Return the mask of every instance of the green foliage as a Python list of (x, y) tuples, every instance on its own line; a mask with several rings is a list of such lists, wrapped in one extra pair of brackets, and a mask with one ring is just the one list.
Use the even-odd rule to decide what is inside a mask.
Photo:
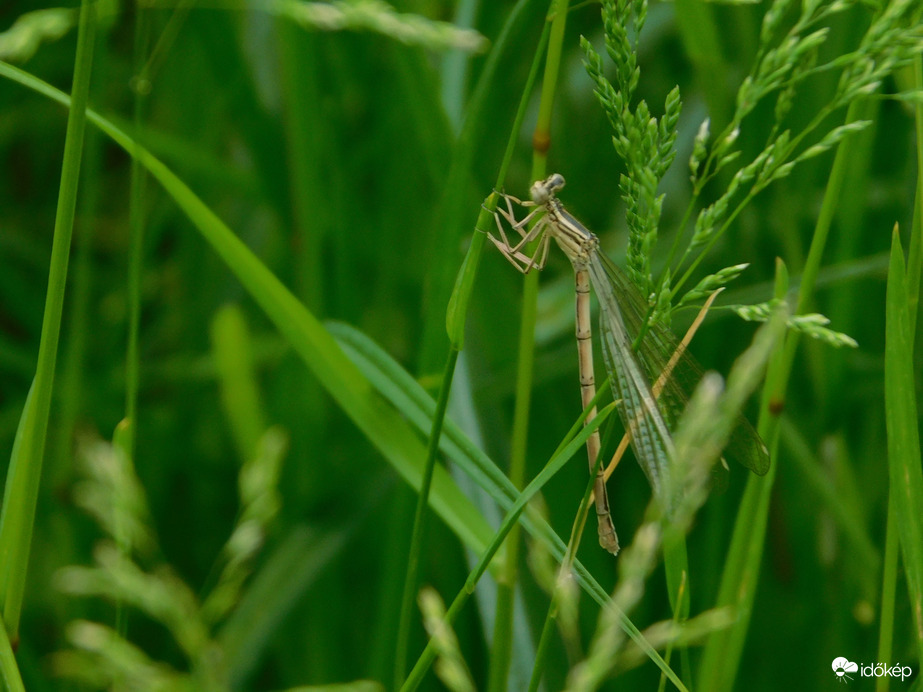
[[(908, 663), (920, 675), (919, 461), (913, 348), (920, 258), (920, 155), (923, 31), (918, 0), (731, 3), (612, 1), (566, 8), (566, 2), (457, 3), (362, 0), (257, 3), (93, 5), (101, 16), (84, 15), (16, 0), (0, 11), (0, 83), (5, 126), (0, 126), (0, 440), (9, 460), (0, 533), (0, 580), (6, 628), (0, 628), (0, 686), (42, 692), (70, 683), (91, 690), (376, 690), (391, 687), (413, 509), (441, 385), (449, 396), (420, 556), (419, 590), (427, 615), (412, 611), (406, 689), (439, 687), (430, 662), (453, 689), (484, 689), (492, 669), (497, 687), (676, 689), (820, 689), (833, 683), (830, 659)], [(536, 164), (567, 176), (566, 202), (649, 299), (649, 318), (683, 327), (687, 311), (721, 288), (718, 306), (764, 323), (755, 337), (725, 309), (713, 310), (689, 347), (705, 365), (730, 376), (705, 376), (675, 434), (681, 503), (664, 523), (641, 473), (625, 462), (608, 485), (625, 549), (615, 564), (583, 534), (589, 493), (581, 446), (588, 432), (578, 417), (572, 273), (553, 252), (536, 291), (535, 335), (517, 333), (520, 279), (488, 244), (494, 188), (521, 194), (531, 182), (520, 124), (535, 122)], [(711, 493), (731, 427), (767, 369), (758, 428), (773, 452), (767, 477), (730, 475), (725, 494)], [(674, 618), (659, 561), (683, 537), (687, 542), (689, 619)], [(490, 650), (498, 577), (508, 600), (509, 676)], [(898, 248), (886, 232), (897, 221), (912, 234), (906, 269)], [(530, 560), (500, 548), (521, 522)], [(524, 464), (521, 491), (507, 473), (511, 446)], [(131, 156), (155, 183), (129, 185)], [(779, 255), (791, 269), (799, 300), (786, 306), (787, 278)], [(461, 351), (457, 366), (440, 375), (450, 343)], [(88, 97), (86, 145), (73, 137)], [(618, 430), (608, 404), (594, 425)], [(548, 56), (540, 103), (530, 91)], [(70, 248), (70, 206), (76, 201), (75, 248)], [(138, 353), (125, 343), (137, 316)], [(65, 116), (56, 102), (73, 108), (65, 146)], [(117, 428), (111, 444), (92, 432)]]
[[(84, 443), (83, 454), (88, 477), (78, 487), (78, 501), (94, 515), (114, 542), (103, 541), (94, 549), (95, 567), (67, 567), (56, 575), (57, 586), (67, 594), (105, 598), (134, 609), (166, 627), (186, 660), (188, 674), (156, 661), (114, 629), (98, 623), (76, 621), (69, 626), (67, 636), (74, 649), (57, 655), (57, 673), (95, 687), (148, 690), (227, 690), (227, 658), (212, 634), (228, 617), (240, 599), (241, 588), (253, 570), (253, 562), (280, 507), (277, 487), (280, 467), (286, 448), (286, 434), (272, 427), (260, 439), (256, 456), (243, 465), (238, 479), (241, 510), (216, 568), (217, 580), (202, 602), (169, 565), (150, 558), (157, 551), (143, 491), (126, 455), (118, 447), (96, 440)], [(153, 565), (143, 568), (134, 555)]]
[(473, 692), (477, 689), (465, 664), (456, 635), (444, 620), (446, 615), (444, 605), (438, 594), (432, 588), (426, 587), (419, 592), (419, 604), (423, 617), (424, 625), (438, 652), (438, 660), (433, 667), (447, 688), (453, 692)]
[(923, 660), (923, 533), (919, 519), (923, 511), (923, 470), (920, 463), (921, 456), (915, 392), (913, 386), (913, 365), (904, 256), (896, 228), (892, 237), (892, 249), (888, 283), (885, 366), (885, 387), (888, 435), (889, 469), (894, 514), (901, 543), (901, 552), (906, 571), (918, 652)]
[(19, 17), (10, 28), (0, 34), (0, 59), (12, 62), (26, 62), (36, 53), (43, 42), (57, 40), (74, 28), (78, 16), (74, 10), (66, 8), (49, 8), (26, 13)]
[[(789, 316), (787, 323), (789, 328), (837, 348), (844, 346), (858, 348), (858, 343), (848, 335), (837, 332), (826, 327), (830, 322), (829, 318), (816, 313)], [(779, 301), (770, 301), (770, 302), (754, 305), (745, 305), (727, 306), (743, 319), (749, 321), (766, 321), (778, 305)]]
[[(645, 583), (657, 561), (660, 547), (667, 539), (664, 533), (675, 532), (683, 534), (708, 495), (712, 466), (716, 463), (727, 443), (742, 405), (759, 383), (766, 363), (782, 333), (784, 314), (779, 314), (757, 334), (753, 344), (738, 360), (728, 379), (727, 389), (723, 391), (721, 377), (714, 373), (706, 375), (695, 391), (676, 433), (676, 459), (680, 467), (672, 480), (683, 485), (683, 493), (670, 493), (681, 499), (671, 510), (671, 526), (665, 527), (656, 503), (649, 505), (645, 523), (637, 531), (631, 544), (620, 556), (619, 580), (612, 598), (620, 611), (629, 612), (636, 608), (645, 592)], [(574, 668), (569, 678), (567, 690), (593, 690), (599, 687), (619, 660), (627, 641), (616, 620), (603, 612), (587, 659)], [(706, 617), (716, 629), (727, 626), (726, 613), (709, 613)], [(684, 628), (675, 629), (669, 643), (692, 634)], [(702, 621), (692, 624), (693, 632), (704, 626)]]
[(615, 86), (604, 77), (601, 58), (586, 39), (580, 41), (586, 55), (585, 66), (596, 87), (595, 92), (615, 134), (612, 141), (627, 170), (620, 178), (619, 184), (625, 204), (629, 233), (627, 264), (629, 273), (644, 295), (650, 294), (653, 283), (650, 260), (653, 247), (656, 242), (663, 198), (657, 195), (658, 186), (676, 156), (675, 143), (681, 104), (678, 86), (670, 91), (666, 98), (664, 116), (659, 120), (652, 116), (646, 102), (642, 99), (634, 109), (631, 104), (640, 79), (640, 69), (637, 65), (637, 38), (633, 43), (628, 36), (628, 27), (633, 26), (636, 35), (641, 33), (647, 13), (647, 1), (636, 2), (611, 2), (603, 4), (603, 19), (608, 54), (617, 67)]
[(398, 14), (392, 6), (382, 0), (341, 0), (327, 3), (317, 2), (302, 2), (298, 0), (272, 0), (265, 5), (270, 13), (289, 18), (307, 29), (328, 31), (351, 30), (373, 31), (407, 44), (436, 49), (456, 48), (469, 51), (483, 51), (486, 47), (486, 39), (475, 31), (457, 28), (449, 23), (433, 21), (416, 14)]
[(716, 291), (724, 287), (730, 282), (739, 277), (750, 264), (745, 263), (724, 268), (713, 274), (703, 277), (695, 287), (686, 293), (676, 306), (681, 307), (688, 304), (693, 304), (703, 300)]

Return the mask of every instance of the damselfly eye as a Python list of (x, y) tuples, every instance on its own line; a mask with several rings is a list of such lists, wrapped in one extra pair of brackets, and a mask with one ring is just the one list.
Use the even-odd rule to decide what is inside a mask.
[(554, 197), (556, 191), (564, 187), (565, 183), (564, 177), (559, 174), (553, 174), (542, 181), (536, 181), (532, 186), (530, 190), (531, 199), (535, 204), (540, 206), (548, 203), (550, 199)]

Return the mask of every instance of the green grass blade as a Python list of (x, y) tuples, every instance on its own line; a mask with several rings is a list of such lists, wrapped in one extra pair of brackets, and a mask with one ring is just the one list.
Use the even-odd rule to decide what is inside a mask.
[[(598, 455), (596, 468), (590, 470), (589, 478), (578, 508), (568, 544), (565, 558), (558, 570), (557, 577), (553, 579), (551, 597), (536, 652), (535, 659), (529, 684), (529, 692), (537, 692), (548, 665), (548, 656), (552, 639), (559, 630), (557, 626), (558, 618), (563, 606), (569, 613), (561, 623), (570, 621), (570, 625), (576, 625), (576, 601), (569, 576), (573, 573), (573, 563), (585, 528), (595, 482), (595, 477), (600, 464), (604, 463), (604, 455)], [(570, 636), (576, 640), (579, 636), (572, 627), (566, 625), (560, 630), (562, 639)], [(589, 406), (594, 406), (599, 396), (598, 392)], [(604, 384), (599, 390), (606, 389)]]
[[(663, 544), (664, 569), (666, 578), (669, 600), (673, 613), (673, 619), (679, 624), (685, 623), (690, 614), (689, 562), (685, 534), (678, 534), (674, 532), (667, 532)], [(682, 670), (683, 679), (687, 684), (691, 683), (687, 649), (682, 648), (681, 652)]]
[[(914, 115), (916, 138), (916, 146), (915, 150), (917, 169), (916, 191), (913, 222), (911, 229), (911, 237), (908, 255), (907, 276), (910, 329), (911, 335), (915, 332), (918, 310), (921, 274), (923, 270), (923, 103), (918, 102), (915, 106)], [(918, 55), (913, 65), (913, 87), (918, 90), (923, 90), (923, 57)]]
[(479, 213), (471, 243), (459, 270), (446, 312), (446, 330), (452, 347), (461, 352), (464, 344), (464, 327), (471, 295), (474, 285), (481, 256), (486, 240), (486, 234), (492, 230), (493, 218), (492, 210), (496, 208), (496, 194), (492, 193), (482, 207)]
[(25, 591), (29, 556), (51, 404), (58, 347), (83, 145), (96, 25), (95, 3), (85, 0), (81, 6), (73, 84), (74, 94), (68, 118), (45, 307), (36, 372), (20, 425), (8, 473), (0, 524), (0, 594), (4, 622), (13, 642), (17, 642), (23, 595)]
[[(456, 597), (446, 616), (447, 623), (451, 624), (468, 598), (474, 591), (477, 582), (486, 570), (528, 503), (535, 495), (563, 466), (576, 453), (580, 450), (589, 434), (599, 426), (612, 410), (614, 405), (610, 404), (592, 421), (581, 429), (577, 436), (555, 454), (542, 470), (519, 495), (507, 513), (489, 548), (482, 554), (476, 567), (471, 571), (464, 587)], [(624, 630), (655, 662), (669, 679), (681, 690), (686, 689), (677, 676), (646, 641), (641, 633), (634, 629), (633, 625), (626, 627), (627, 617), (620, 611), (616, 612)], [(436, 648), (430, 640), (400, 691), (411, 692), (417, 688), (436, 654)], [(615, 608), (611, 601), (607, 606)], [(581, 574), (578, 569), (578, 581)]]
[(900, 541), (920, 660), (923, 661), (923, 525), (920, 520), (923, 515), (923, 477), (918, 426), (912, 341), (909, 324), (906, 277), (903, 252), (896, 227), (892, 236), (892, 250), (886, 301), (885, 386), (885, 395), (890, 487), (890, 501), (894, 503), (895, 517)]
[(210, 329), (213, 355), (220, 385), (221, 399), (229, 424), (228, 429), (234, 437), (240, 461), (245, 462), (251, 459), (256, 452), (258, 444), (268, 425), (262, 404), (251, 352), (251, 338), (242, 310), (236, 305), (226, 305), (215, 314)]
[[(434, 242), (429, 254), (434, 259), (428, 275), (429, 284), (426, 288), (424, 325), (420, 361), (423, 372), (431, 371), (438, 367), (446, 338), (444, 328), (448, 325), (450, 338), (456, 340), (464, 322), (466, 297), (456, 298), (457, 307), (453, 309), (453, 323), (446, 325), (444, 310), (456, 288), (457, 268), (456, 251), (458, 240), (469, 230), (471, 204), (469, 183), (473, 163), (482, 155), (485, 136), (488, 129), (486, 113), (491, 106), (489, 98), (493, 90), (506, 88), (506, 78), (501, 61), (507, 58), (521, 32), (527, 28), (541, 10), (542, 0), (518, 0), (511, 10), (489, 53), (469, 101), (444, 186), (444, 193), (439, 201), (434, 226)], [(477, 264), (477, 254), (475, 260), (469, 263), (468, 271), (475, 271)]]
[[(129, 198), (129, 239), (127, 292), (129, 305), (128, 316), (128, 339), (126, 353), (125, 416), (129, 423), (125, 432), (125, 446), (129, 459), (133, 464), (136, 448), (138, 398), (140, 378), (140, 328), (142, 309), (142, 289), (141, 284), (144, 265), (145, 207), (147, 177), (137, 157), (133, 157), (131, 163), (131, 174)], [(135, 16), (135, 34), (133, 67), (139, 81), (144, 82), (149, 78), (145, 64), (149, 54), (149, 42), (151, 31), (151, 14), (141, 9)], [(139, 88), (133, 92), (133, 134), (137, 139), (140, 135), (144, 117), (144, 109), (147, 99), (143, 89)]]
[(395, 660), (394, 687), (398, 688), (403, 681), (406, 670), (406, 660), (412, 619), (414, 618), (420, 555), (423, 548), (427, 514), (426, 510), (436, 462), (436, 458), (448, 404), (450, 390), (459, 352), (456, 348), (450, 348), (444, 371), (437, 404), (429, 434), (427, 449), (421, 484), (415, 511), (410, 544), (407, 556), (407, 565), (398, 628)]
[[(40, 467), (36, 472), (34, 459), (42, 457), (35, 454), (36, 406), (36, 380), (32, 381), (18, 425), (12, 449), (0, 518), (0, 596), (4, 604), (10, 591), (20, 589), (25, 576), (18, 576), (19, 572), (25, 572), (29, 543), (21, 539), (31, 536), (34, 507), (40, 481)], [(7, 623), (8, 631), (15, 631), (14, 627)], [(21, 554), (26, 551), (26, 558)], [(13, 635), (14, 644), (17, 638)]]
[[(380, 397), (345, 355), (325, 328), (245, 245), (171, 170), (144, 148), (137, 146), (127, 134), (93, 111), (87, 111), (87, 117), (130, 154), (138, 156), (142, 163), (172, 197), (264, 311), (334, 399), (396, 470), (415, 488), (420, 486), (425, 448), (407, 422)], [(442, 468), (434, 473), (432, 507), (470, 548), (482, 550), (492, 533), (486, 522)], [(68, 96), (15, 67), (0, 63), (0, 74), (42, 93), (65, 105), (69, 103)]]
[[(511, 531), (517, 524), (519, 518), (528, 503), (535, 495), (573, 456), (582, 446), (591, 433), (596, 430), (613, 408), (611, 404), (605, 409), (573, 439), (552, 457), (542, 470), (518, 496), (508, 511), (487, 549), (481, 554), (477, 564), (470, 573), (463, 588), (456, 597), (446, 616), (446, 625), (451, 626), (460, 609), (474, 591), (477, 583), (486, 571)], [(437, 653), (436, 645), (431, 638), (400, 691), (413, 692), (419, 685)]]
[[(768, 368), (761, 405), (759, 433), (770, 449), (770, 458), (776, 460), (763, 478), (750, 473), (736, 517), (731, 543), (727, 555), (716, 605), (736, 608), (737, 619), (730, 629), (712, 634), (706, 645), (697, 678), (697, 688), (705, 690), (730, 690), (733, 686), (747, 634), (751, 610), (755, 595), (768, 520), (770, 497), (779, 465), (777, 460), (778, 438), (777, 416), (766, 413), (770, 410), (770, 401), (776, 401), (783, 397), (787, 373), (784, 366), (784, 348), (778, 348)], [(775, 297), (782, 299), (788, 290), (788, 273), (783, 263), (777, 259)]]
[[(598, 416), (580, 430), (573, 439), (553, 456), (542, 470), (526, 487), (518, 496), (508, 511), (488, 550), (485, 555), (497, 551), (508, 533), (527, 504), (574, 455), (582, 446), (591, 433), (598, 428), (613, 409), (615, 405), (611, 404), (600, 410)], [(480, 563), (472, 572), (467, 581), (468, 589), (472, 589), (486, 569), (492, 556), (486, 557), (482, 556)]]
[[(699, 675), (699, 688), (713, 690), (731, 690), (738, 671), (749, 622), (763, 548), (762, 541), (767, 523), (770, 495), (778, 465), (771, 464), (770, 471), (761, 483), (750, 477), (736, 522), (730, 558), (723, 573), (718, 605), (735, 605), (740, 609), (738, 620), (729, 632), (712, 636), (708, 642)], [(841, 194), (854, 143), (849, 137), (839, 142), (803, 272), (795, 314), (805, 313), (814, 295), (817, 279), (832, 223)], [(769, 444), (771, 456), (775, 457), (777, 446), (778, 417), (774, 410), (783, 406), (799, 339), (793, 332), (788, 337), (780, 355), (770, 366), (761, 407), (759, 433)], [(859, 119), (865, 105), (861, 99), (851, 103), (844, 120), (848, 123)], [(784, 299), (787, 287), (787, 277), (778, 272), (775, 298)]]
[[(405, 414), (422, 433), (426, 431), (436, 404), (421, 386), (387, 354), (366, 336), (348, 325), (334, 323), (328, 326), (363, 373), (383, 395)], [(451, 419), (446, 419), (440, 448), (451, 462), (470, 476), (508, 513), (521, 494), (490, 458), (471, 442)], [(519, 520), (534, 539), (542, 542), (558, 562), (565, 559), (566, 545), (539, 513), (527, 505)], [(679, 680), (656, 651), (644, 638), (640, 631), (624, 613), (618, 612), (619, 624), (646, 655), (672, 680)], [(614, 607), (608, 594), (579, 560), (574, 560), (574, 567), (578, 584), (599, 605), (607, 608)], [(560, 454), (570, 439), (582, 429), (582, 418), (575, 424), (554, 456)], [(600, 395), (607, 389), (603, 382), (599, 388)], [(490, 563), (495, 565), (499, 558)]]
[[(487, 233), (494, 230), (495, 220), (492, 212), (496, 209), (497, 195), (493, 192), (482, 205), (475, 226), (475, 233), (458, 273), (448, 304), (446, 316), (446, 328), (451, 344), (460, 351), (463, 347), (465, 322), (467, 311)], [(528, 107), (534, 84), (550, 33), (550, 24), (546, 23), (533, 60), (523, 91), (495, 184), (497, 190), (502, 188)], [(514, 18), (511, 13), (510, 21)]]
[[(878, 661), (891, 661), (893, 649), (894, 621), (899, 563), (900, 545), (897, 529), (897, 521), (894, 502), (889, 502), (886, 526), (885, 545), (885, 552), (883, 564), (879, 628)], [(890, 681), (888, 677), (881, 677), (876, 680), (876, 692), (887, 692), (890, 686)]]
[(851, 552), (864, 567), (867, 574), (877, 582), (882, 558), (864, 521), (860, 501), (855, 495), (831, 483), (815, 453), (797, 427), (787, 420), (782, 420), (780, 429), (781, 445), (792, 461), (794, 469), (799, 474), (799, 482), (814, 494), (819, 506), (829, 513), (843, 535), (849, 542)]
[(14, 653), (5, 627), (0, 627), (0, 683), (2, 683), (2, 689), (9, 692), (25, 692), (25, 688), (21, 678)]
[[(517, 487), (523, 484), (533, 383), (535, 348), (534, 338), (536, 321), (539, 278), (537, 272), (533, 272), (524, 278), (522, 308), (520, 316), (515, 403), (511, 437), (510, 478)], [(511, 666), (514, 598), (516, 588), (520, 540), (519, 531), (514, 529), (509, 536), (504, 574), (499, 583), (487, 685), (488, 691), (499, 692), (506, 689)], [(568, 0), (551, 0), (551, 23), (536, 124), (533, 134), (532, 180), (543, 178), (546, 172), (547, 154), (551, 142), (550, 125), (561, 62), (562, 49), (568, 9)]]

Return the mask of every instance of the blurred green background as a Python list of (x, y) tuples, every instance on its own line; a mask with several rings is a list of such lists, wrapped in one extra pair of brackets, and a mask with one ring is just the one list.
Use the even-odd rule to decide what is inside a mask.
[[(149, 93), (142, 98), (141, 140), (196, 193), (315, 315), (362, 331), (435, 394), (448, 348), (443, 322), (449, 293), (484, 197), (491, 191), (548, 7), (529, 2), (468, 129), (470, 155), (456, 145), (474, 90), (512, 5), (408, 0), (396, 8), (453, 23), (460, 15), (492, 42), (481, 55), (409, 45), (372, 31), (317, 31), (264, 10), (185, 6), (150, 10)], [(137, 466), (166, 558), (194, 590), (204, 588), (237, 512), (238, 431), (223, 405), (210, 332), (217, 312), (230, 303), (241, 310), (249, 329), (264, 423), (284, 426), (291, 438), (280, 481), (283, 509), (258, 563), (275, 599), (239, 682), (240, 689), (268, 689), (369, 678), (389, 682), (415, 494), (332, 400), (170, 197), (150, 179), (142, 197), (145, 222)], [(912, 107), (893, 101), (874, 101), (867, 115), (876, 123), (860, 135), (826, 253), (814, 308), (860, 343), (853, 351), (802, 340), (786, 399), (767, 543), (738, 689), (832, 689), (831, 659), (875, 661), (887, 491), (883, 379), (885, 273), (892, 226), (910, 229), (917, 172)], [(75, 617), (114, 618), (110, 605), (64, 596), (51, 583), (58, 567), (88, 563), (100, 529), (73, 504), (76, 436), (90, 431), (108, 439), (124, 412), (128, 274), (130, 157), (88, 125), (62, 338), (18, 660), (28, 690), (66, 689), (49, 671), (47, 655), (64, 647), (63, 627)], [(5, 79), (0, 82), (0, 454), (3, 472), (34, 369), (41, 328), (67, 111)], [(664, 183), (663, 238), (670, 240), (689, 198), (687, 160), (696, 130), (708, 115), (716, 132), (730, 117), (737, 88), (753, 59), (766, 2), (737, 7), (683, 2), (653, 5), (639, 45), (640, 93), (658, 114), (665, 94), (678, 83), (684, 100), (676, 165)], [(623, 265), (626, 231), (611, 132), (581, 63), (580, 34), (602, 47), (599, 6), (588, 3), (569, 13), (548, 165), (567, 177), (567, 207), (599, 234), (609, 257)], [(522, 277), (492, 248), (483, 255), (448, 414), (504, 469), (508, 461)], [(717, 246), (699, 275), (745, 261), (751, 266), (718, 303), (768, 301), (776, 256), (783, 258), (797, 283), (833, 159), (830, 153), (807, 162), (755, 199)], [(537, 472), (579, 414), (570, 266), (555, 251), (541, 279), (528, 477)], [(90, 106), (131, 131), (135, 8), (122, 5), (101, 19), (94, 57)], [(712, 606), (746, 472), (734, 467), (728, 490), (707, 503), (689, 539), (694, 613)], [(470, 556), (442, 521), (430, 519), (420, 577), (451, 601), (468, 572)], [(755, 330), (726, 311), (714, 311), (691, 346), (704, 367), (726, 373)], [(512, 689), (522, 689), (548, 601), (524, 564)], [(486, 674), (492, 608), (488, 588), (456, 623), (463, 653), (480, 688)], [(616, 525), (627, 540), (651, 494), (636, 463), (621, 466), (609, 487)], [(75, 29), (42, 44), (21, 68), (69, 92), (77, 37)], [(566, 538), (587, 476), (580, 456), (543, 493), (552, 526)], [(129, 637), (157, 660), (184, 665), (163, 629), (129, 614)], [(864, 7), (835, 17), (825, 58), (851, 50), (869, 20)], [(835, 87), (835, 76), (820, 75), (800, 90), (790, 118), (795, 127), (810, 120)], [(508, 192), (526, 197), (536, 97), (527, 116), (507, 183)], [(615, 583), (617, 561), (596, 546), (592, 524), (579, 557), (607, 590)], [(894, 661), (914, 661), (912, 622), (904, 584), (899, 580)], [(656, 572), (634, 620), (642, 626), (670, 616), (662, 573)], [(762, 148), (773, 113), (769, 102), (747, 119), (740, 138), (748, 160)], [(649, 663), (617, 678), (623, 689), (653, 689), (659, 672)], [(569, 666), (566, 650), (556, 641), (546, 689), (560, 689)], [(599, 608), (584, 595), (580, 623), (587, 646)], [(0, 31), (34, 4), (12, 0), (0, 8)], [(425, 643), (422, 627), (414, 622), (411, 663)], [(886, 92), (910, 87), (909, 70), (883, 86)], [(679, 312), (674, 326), (681, 334), (692, 315)], [(447, 203), (446, 189), (461, 190), (461, 203)]]

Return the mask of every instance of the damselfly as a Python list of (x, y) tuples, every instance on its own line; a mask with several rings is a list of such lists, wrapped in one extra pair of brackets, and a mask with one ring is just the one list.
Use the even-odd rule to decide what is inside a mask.
[[(498, 212), (497, 222), (500, 238), (488, 235), (508, 260), (523, 273), (544, 267), (552, 237), (574, 267), (576, 283), (576, 329), (582, 402), (585, 409), (595, 396), (589, 293), (591, 284), (599, 302), (603, 355), (615, 397), (621, 401), (619, 411), (636, 456), (659, 501), (669, 508), (666, 479), (673, 452), (671, 430), (685, 406), (687, 394), (702, 375), (701, 368), (666, 326), (658, 323), (646, 324), (647, 302), (618, 268), (599, 250), (599, 239), (566, 211), (555, 195), (566, 184), (562, 175), (554, 174), (531, 186), (531, 203), (503, 194), (508, 209)], [(615, 555), (619, 547), (609, 508), (603, 469), (596, 466), (601, 443), (597, 431), (586, 440), (590, 470), (597, 469), (594, 488), (601, 546)], [(750, 424), (741, 417), (728, 445), (727, 454), (761, 476), (769, 469), (768, 451)], [(510, 243), (499, 217), (504, 216), (521, 238), (514, 244)], [(511, 202), (535, 209), (520, 221), (515, 219)], [(527, 243), (539, 241), (531, 257), (523, 252)], [(662, 389), (651, 385), (667, 372)], [(596, 416), (595, 406), (588, 414), (587, 423)]]

